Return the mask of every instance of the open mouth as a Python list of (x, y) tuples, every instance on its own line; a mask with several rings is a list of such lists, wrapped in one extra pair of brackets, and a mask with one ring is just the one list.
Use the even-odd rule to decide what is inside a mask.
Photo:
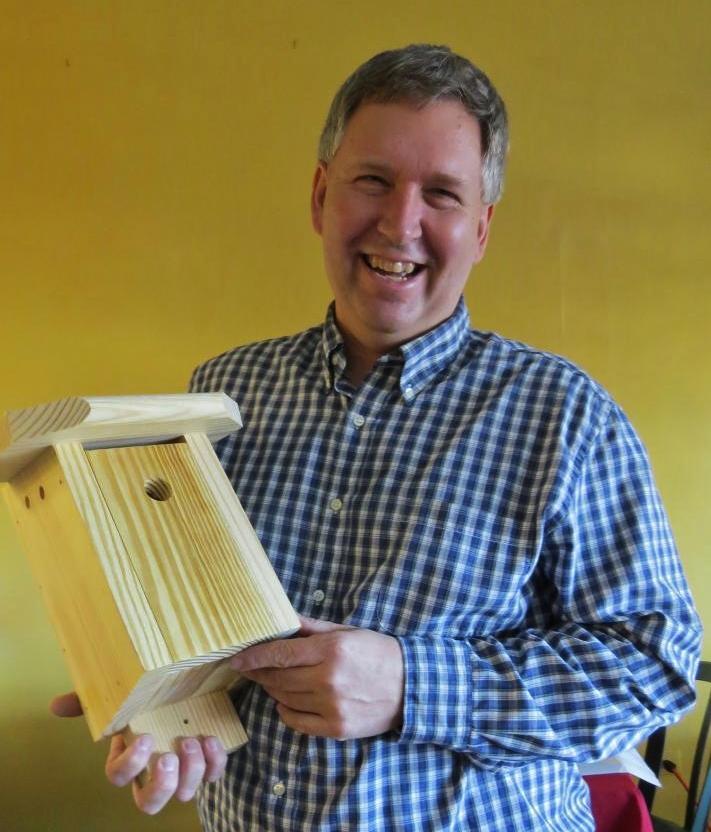
[(412, 261), (394, 261), (373, 255), (363, 254), (361, 256), (363, 261), (367, 267), (382, 277), (397, 283), (404, 283), (418, 275), (424, 268), (424, 264), (416, 263)]

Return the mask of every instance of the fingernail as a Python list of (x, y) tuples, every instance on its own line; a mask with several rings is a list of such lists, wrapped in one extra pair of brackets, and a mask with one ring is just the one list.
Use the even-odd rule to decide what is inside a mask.
[(188, 754), (192, 754), (196, 753), (199, 749), (199, 743), (193, 738), (188, 738), (183, 740), (181, 746), (183, 751)]
[(137, 738), (136, 743), (139, 750), (143, 752), (150, 750), (152, 746), (152, 740), (150, 735), (142, 735)]
[(209, 752), (213, 753), (217, 752), (218, 748), (218, 743), (215, 737), (210, 736), (204, 739), (204, 743), (205, 747)]
[(159, 765), (162, 770), (166, 772), (173, 772), (177, 770), (178, 762), (177, 757), (173, 754), (169, 754), (162, 756), (159, 760)]

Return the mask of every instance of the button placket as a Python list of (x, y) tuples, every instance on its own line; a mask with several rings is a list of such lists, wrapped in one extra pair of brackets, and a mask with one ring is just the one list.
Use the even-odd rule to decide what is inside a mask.
[(367, 436), (360, 430), (367, 425), (374, 429), (374, 423), (371, 418), (376, 416), (378, 409), (390, 394), (387, 390), (378, 390), (367, 383), (358, 390), (354, 390), (346, 405), (338, 428), (333, 424), (332, 440), (334, 452), (329, 458), (329, 466), (324, 472), (322, 496), (326, 522), (322, 525), (316, 545), (319, 550), (336, 553), (335, 557), (323, 559), (316, 570), (310, 575), (309, 586), (304, 596), (305, 613), (327, 618), (341, 615), (344, 601), (337, 589), (342, 581), (339, 564), (343, 563), (350, 528), (348, 515), (352, 508), (349, 503), (350, 495), (357, 491), (361, 471), (368, 452)]

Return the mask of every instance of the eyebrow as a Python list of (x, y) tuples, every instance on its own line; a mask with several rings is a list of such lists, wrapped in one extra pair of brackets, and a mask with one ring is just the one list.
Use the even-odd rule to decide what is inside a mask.
[(362, 171), (366, 171), (376, 173), (388, 174), (391, 173), (391, 168), (389, 165), (372, 160), (365, 159), (356, 161), (349, 165), (348, 168), (349, 172)]

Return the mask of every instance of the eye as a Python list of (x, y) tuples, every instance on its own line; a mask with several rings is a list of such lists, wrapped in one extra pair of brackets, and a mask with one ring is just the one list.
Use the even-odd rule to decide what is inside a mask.
[(370, 194), (377, 194), (383, 192), (388, 186), (388, 181), (381, 176), (374, 174), (364, 174), (359, 176), (354, 180), (356, 185), (364, 192)]
[(451, 205), (458, 205), (462, 204), (460, 197), (456, 193), (443, 188), (430, 188), (427, 193), (431, 202), (436, 205), (445, 207)]

